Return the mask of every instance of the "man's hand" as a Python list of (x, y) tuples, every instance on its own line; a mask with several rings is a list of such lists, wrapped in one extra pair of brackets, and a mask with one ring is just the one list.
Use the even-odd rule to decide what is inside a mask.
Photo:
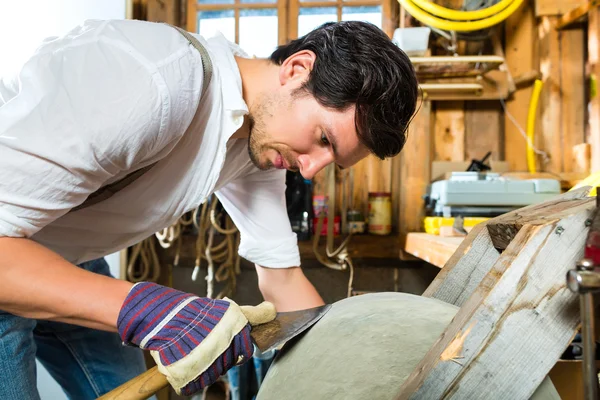
[(289, 268), (267, 268), (256, 265), (256, 268), (259, 281), (259, 288), (265, 300), (273, 303), (279, 312), (301, 310), (316, 307), (325, 304), (323, 300), (313, 285), (304, 275), (301, 268), (297, 267)]
[(219, 300), (199, 297), (149, 282), (141, 282), (133, 286), (122, 306), (117, 323), (118, 331), (125, 344), (133, 344), (150, 351), (157, 364), (159, 371), (164, 374), (177, 393), (188, 396), (215, 382), (219, 377), (236, 364), (247, 361), (253, 355), (253, 345), (250, 335), (251, 326), (268, 322), (275, 318), (276, 312), (272, 304), (265, 302), (256, 307), (240, 307), (234, 302), (227, 299)]

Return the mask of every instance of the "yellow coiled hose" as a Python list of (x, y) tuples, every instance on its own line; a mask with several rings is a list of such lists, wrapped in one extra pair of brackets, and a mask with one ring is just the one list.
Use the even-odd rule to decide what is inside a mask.
[(424, 24), (435, 28), (448, 31), (465, 32), (475, 31), (485, 29), (493, 26), (503, 21), (516, 11), (522, 4), (524, 0), (503, 0), (492, 6), (480, 10), (466, 11), (455, 10), (443, 7), (427, 0), (398, 0), (405, 10), (415, 18)]

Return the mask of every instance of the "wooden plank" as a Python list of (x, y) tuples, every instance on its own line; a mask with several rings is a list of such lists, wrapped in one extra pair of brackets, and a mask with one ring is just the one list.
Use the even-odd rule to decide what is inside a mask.
[(427, 262), (442, 269), (446, 263), (456, 251), (464, 237), (445, 237), (424, 233), (411, 232), (407, 234), (405, 251)]
[(477, 288), (480, 283), (492, 268), (500, 256), (499, 252), (493, 247), (489, 233), (484, 224), (479, 224), (473, 228), (467, 237), (462, 240), (459, 246), (447, 262), (441, 271), (422, 295), (426, 297), (432, 297), (457, 306), (461, 307)]
[(570, 10), (562, 15), (559, 19), (557, 23), (556, 29), (560, 30), (566, 28), (570, 26), (579, 20), (588, 13), (591, 8), (598, 6), (598, 0), (591, 0), (579, 6)]
[(534, 145), (548, 153), (550, 158), (548, 163), (544, 163), (540, 157), (536, 156), (537, 171), (545, 170), (555, 173), (563, 172), (562, 124), (561, 105), (560, 41), (558, 32), (553, 28), (557, 17), (542, 17), (538, 31), (539, 57), (540, 70), (542, 77), (543, 87), (540, 96), (537, 111), (537, 120)]
[[(533, 52), (535, 47), (531, 44), (536, 42), (536, 28), (532, 4), (526, 2), (505, 21), (505, 47), (506, 61), (512, 76), (518, 76), (535, 69)], [(504, 153), (512, 171), (527, 171), (526, 152), (526, 141), (505, 112), (505, 124)], [(527, 115), (532, 89), (526, 88), (515, 92), (510, 100), (506, 102), (506, 109), (525, 130)]]
[(502, 116), (500, 106), (497, 102), (487, 101), (469, 101), (465, 103), (465, 160), (482, 159), (488, 151), (493, 152), (488, 160), (503, 160), (504, 156), (503, 152), (504, 148), (503, 138), (504, 126), (504, 120)]
[(395, 0), (383, 0), (382, 5), (382, 30), (392, 39), (394, 31), (399, 25), (399, 2)]
[(573, 9), (586, 3), (588, 0), (535, 0), (535, 5), (536, 17), (544, 16), (557, 15), (561, 15)]
[[(457, 399), (484, 399), (489, 396), (481, 387), (494, 388), (494, 393), (501, 393), (503, 398), (528, 399), (553, 366), (571, 340), (579, 325), (578, 297), (566, 288), (565, 274), (582, 255), (588, 229), (585, 224), (595, 207), (594, 201), (587, 201), (587, 208), (573, 210), (560, 220), (545, 224), (524, 226), (498, 259), (471, 296), (466, 300), (452, 322), (402, 386), (398, 399), (432, 399), (436, 398)], [(565, 201), (559, 201), (555, 204), (560, 207)], [(550, 206), (546, 212), (553, 212)], [(559, 225), (564, 229), (559, 233)]]
[(464, 160), (465, 150), (465, 122), (464, 101), (447, 101), (436, 103), (434, 123), (434, 139), (433, 143), (434, 149), (434, 160), (445, 161), (460, 161)]
[(420, 109), (414, 118), (409, 128), (408, 139), (404, 149), (400, 154), (400, 169), (401, 179), (399, 228), (401, 248), (404, 248), (406, 236), (409, 232), (418, 232), (423, 230), (424, 205), (422, 196), (426, 191), (426, 187), (430, 182), (431, 150), (431, 102), (424, 100)]
[(563, 218), (569, 213), (578, 211), (582, 208), (586, 209), (595, 199), (587, 196), (590, 187), (571, 191), (556, 197), (556, 204), (549, 202), (545, 202), (521, 208), (502, 215), (489, 221), (487, 225), (494, 247), (499, 250), (506, 249), (522, 227), (527, 224), (536, 225), (555, 222)]
[(591, 169), (591, 145), (588, 143), (582, 143), (577, 145), (573, 146), (572, 151), (572, 171), (585, 174), (589, 174)]
[(589, 130), (587, 140), (591, 145), (591, 157), (592, 155), (591, 169), (591, 173), (600, 172), (600, 100), (598, 84), (600, 77), (600, 10), (597, 7), (589, 12), (588, 17), (588, 59), (590, 74), (590, 82), (591, 86), (590, 90), (589, 119)]
[(278, 1), (277, 7), (278, 11), (278, 45), (285, 45), (288, 41), (288, 1)]
[(586, 106), (585, 105), (586, 90), (585, 67), (585, 32), (580, 29), (560, 31), (560, 42), (561, 54), (560, 58), (561, 116), (561, 125), (563, 160), (563, 172), (576, 172), (570, 150), (576, 145), (585, 142)]
[(197, 25), (197, 0), (188, 0), (186, 10), (186, 30), (190, 32), (196, 33), (198, 28)]
[(181, 11), (180, 8), (179, 1), (175, 0), (147, 0), (147, 20), (154, 22), (165, 22), (172, 25), (178, 26), (179, 24)]

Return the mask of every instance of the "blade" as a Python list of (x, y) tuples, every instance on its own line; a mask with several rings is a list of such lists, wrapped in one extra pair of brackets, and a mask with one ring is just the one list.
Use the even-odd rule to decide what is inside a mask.
[(589, 230), (586, 242), (584, 253), (584, 257), (591, 260), (595, 266), (600, 266), (600, 211), (599, 213), (600, 208), (598, 203), (600, 203), (600, 197), (597, 197), (597, 206), (592, 219), (592, 223)]
[(331, 305), (325, 305), (319, 307), (298, 311), (277, 313), (276, 317), (273, 321), (253, 327), (251, 331), (251, 335), (256, 345), (261, 351), (265, 352), (270, 350), (289, 340), (303, 332), (313, 325), (330, 309)]

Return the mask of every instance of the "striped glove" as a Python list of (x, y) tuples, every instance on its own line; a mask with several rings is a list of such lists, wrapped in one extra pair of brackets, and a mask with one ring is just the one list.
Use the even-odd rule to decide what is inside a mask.
[(121, 308), (117, 323), (119, 333), (125, 345), (136, 345), (143, 349), (148, 349), (156, 362), (160, 372), (165, 375), (178, 394), (188, 396), (215, 382), (219, 377), (236, 364), (247, 361), (253, 355), (253, 345), (250, 335), (251, 326), (268, 322), (275, 318), (275, 308), (271, 303), (265, 302), (256, 307), (241, 307), (229, 299), (219, 300), (199, 297), (150, 282), (139, 282), (132, 287)]

